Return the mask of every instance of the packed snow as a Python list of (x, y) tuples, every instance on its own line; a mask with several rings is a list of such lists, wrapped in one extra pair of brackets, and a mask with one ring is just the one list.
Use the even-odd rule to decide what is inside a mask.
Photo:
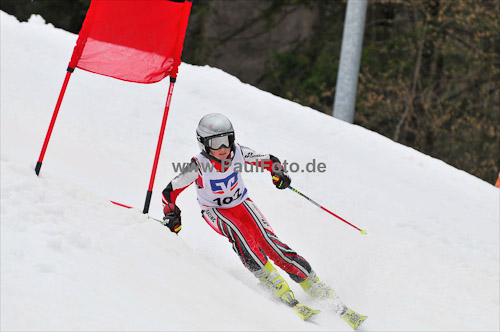
[[(150, 85), (128, 83), (76, 69), (70, 80), (39, 177), (34, 170), (77, 36), (54, 27), (36, 15), (23, 24), (1, 11), (1, 330), (36, 331), (161, 331), (176, 330), (341, 331), (350, 329), (343, 320), (306, 294), (282, 271), (300, 301), (323, 310), (312, 322), (304, 322), (289, 308), (273, 300), (241, 263), (226, 239), (212, 231), (201, 217), (194, 188), (186, 189), (176, 202), (182, 210), (183, 228), (177, 237), (158, 222), (142, 214), (168, 87), (168, 80)], [(198, 150), (194, 131), (201, 116), (215, 111), (229, 116), (235, 128), (237, 141), (258, 151), (268, 152), (304, 168), (308, 162), (325, 163), (326, 172), (291, 172), (292, 186), (368, 233), (364, 235), (289, 190), (277, 191), (267, 173), (255, 172), (244, 175), (250, 194), (280, 238), (306, 258), (323, 281), (332, 286), (348, 305), (369, 317), (360, 331), (499, 331), (499, 319), (499, 216), (499, 189), (469, 174), (363, 128), (346, 123), (248, 85), (218, 69), (182, 64), (176, 83), (149, 214), (156, 219), (162, 216), (161, 191), (175, 175), (172, 163), (189, 161)], [(129, 210), (111, 203), (110, 199), (136, 208)]]

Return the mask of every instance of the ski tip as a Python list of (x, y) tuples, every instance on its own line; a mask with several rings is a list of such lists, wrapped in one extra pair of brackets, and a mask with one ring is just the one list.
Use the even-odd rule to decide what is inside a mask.
[(360, 325), (368, 318), (368, 316), (364, 316), (357, 313), (350, 309), (349, 310), (349, 311), (341, 317), (354, 329), (352, 330), (357, 330)]
[(310, 319), (321, 312), (320, 310), (313, 309), (301, 303), (297, 303), (293, 308), (300, 317), (305, 321), (306, 321)]
[(369, 317), (367, 316), (362, 316), (359, 320), (358, 322), (355, 330), (358, 330), (356, 329), (360, 327), (359, 326)]
[(315, 316), (319, 314), (322, 311), (318, 310), (313, 310), (310, 314), (303, 318), (305, 322), (306, 321), (307, 321), (311, 319)]
[(368, 232), (364, 229), (363, 230), (362, 229), (360, 233), (362, 234), (360, 235), (366, 235), (367, 233)]

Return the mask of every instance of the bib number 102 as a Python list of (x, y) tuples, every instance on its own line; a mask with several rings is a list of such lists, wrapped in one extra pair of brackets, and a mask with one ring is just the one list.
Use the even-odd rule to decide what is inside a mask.
[(236, 200), (242, 196), (241, 192), (239, 187), (232, 196), (227, 196), (223, 198), (217, 198), (213, 200), (213, 201), (217, 203), (218, 206), (227, 205), (231, 204), (234, 200)]

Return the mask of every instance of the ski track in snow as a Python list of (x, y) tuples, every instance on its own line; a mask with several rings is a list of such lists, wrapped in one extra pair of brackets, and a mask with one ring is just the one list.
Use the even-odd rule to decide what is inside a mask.
[[(77, 70), (73, 74), (38, 178), (33, 171), (77, 36), (46, 24), (40, 16), (33, 16), (28, 23), (19, 23), (13, 16), (1, 13), (1, 330), (95, 330), (146, 331), (180, 330), (339, 331), (349, 329), (343, 321), (307, 295), (283, 272), (299, 300), (324, 310), (313, 322), (303, 322), (289, 309), (273, 301), (241, 263), (227, 242), (201, 220), (194, 189), (184, 191), (177, 201), (183, 216), (183, 228), (178, 237), (141, 213), (149, 179), (168, 85), (166, 81), (149, 85), (133, 84)], [(244, 176), (251, 195), (280, 238), (306, 258), (322, 280), (333, 287), (349, 306), (369, 317), (360, 331), (496, 331), (500, 330), (499, 190), (486, 182), (363, 128), (343, 122), (247, 85), (218, 69), (182, 64), (176, 83), (150, 210), (152, 217), (161, 217), (161, 191), (174, 175), (171, 162), (187, 162), (197, 151), (194, 128), (205, 113), (222, 112), (232, 120), (239, 143), (304, 166), (313, 159), (328, 165), (325, 173), (292, 173), (292, 186), (369, 233), (365, 237), (289, 190), (276, 191), (267, 173), (249, 173)], [(138, 208), (130, 210), (109, 203), (110, 199)]]

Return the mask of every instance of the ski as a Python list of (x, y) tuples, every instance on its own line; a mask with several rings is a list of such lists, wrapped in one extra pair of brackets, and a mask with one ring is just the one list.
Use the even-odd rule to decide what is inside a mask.
[(308, 320), (314, 316), (320, 313), (320, 310), (315, 310), (310, 307), (299, 302), (297, 302), (292, 308), (304, 321)]
[(330, 293), (328, 298), (324, 298), (325, 301), (327, 301), (329, 307), (355, 330), (369, 317), (360, 314), (345, 305), (342, 301), (335, 293)]
[(345, 311), (341, 314), (342, 319), (345, 321), (355, 330), (369, 317), (365, 316), (364, 316), (347, 307), (345, 307)]

